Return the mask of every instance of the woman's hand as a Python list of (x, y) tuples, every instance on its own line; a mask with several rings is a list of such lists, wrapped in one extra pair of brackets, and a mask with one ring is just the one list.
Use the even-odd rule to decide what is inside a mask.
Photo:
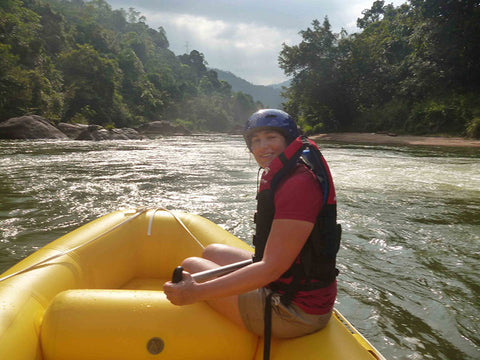
[(197, 294), (197, 288), (198, 284), (194, 281), (190, 273), (184, 271), (182, 275), (183, 275), (183, 279), (178, 283), (166, 282), (163, 287), (165, 293), (167, 298), (172, 304), (177, 305), (185, 305), (192, 304), (198, 301)]

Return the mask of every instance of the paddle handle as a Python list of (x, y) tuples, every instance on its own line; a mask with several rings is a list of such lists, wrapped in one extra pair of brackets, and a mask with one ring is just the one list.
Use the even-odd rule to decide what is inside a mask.
[(182, 277), (183, 267), (181, 266), (177, 266), (174, 271), (172, 277), (172, 282), (174, 283), (178, 283), (182, 280), (183, 276)]
[[(212, 278), (221, 276), (229, 273), (248, 265), (254, 261), (251, 259), (238, 262), (216, 268), (192, 274), (192, 277), (196, 282), (205, 281)], [(182, 276), (183, 268), (179, 265), (174, 271), (172, 277), (172, 282), (177, 283), (182, 280)]]

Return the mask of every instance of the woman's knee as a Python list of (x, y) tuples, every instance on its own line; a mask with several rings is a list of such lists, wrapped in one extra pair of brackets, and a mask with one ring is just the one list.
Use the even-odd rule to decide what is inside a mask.
[(226, 265), (235, 262), (245, 260), (251, 257), (251, 253), (245, 250), (230, 246), (222, 244), (210, 244), (204, 249), (202, 257), (209, 260), (214, 262), (220, 265)]
[(209, 260), (216, 262), (215, 260), (223, 257), (227, 250), (227, 246), (226, 246), (222, 244), (209, 244), (203, 251), (202, 257)]
[(183, 260), (181, 265), (184, 269), (185, 270), (190, 273), (193, 273), (205, 270), (205, 269), (209, 267), (205, 265), (205, 259), (197, 257), (190, 257)]

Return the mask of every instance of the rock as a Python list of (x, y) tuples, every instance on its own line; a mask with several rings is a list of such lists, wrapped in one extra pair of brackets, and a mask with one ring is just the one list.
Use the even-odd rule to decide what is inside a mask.
[(108, 130), (98, 125), (73, 124), (67, 123), (60, 123), (55, 127), (42, 117), (35, 115), (29, 115), (16, 118), (12, 118), (0, 123), (0, 139), (63, 139), (86, 140), (96, 141), (107, 140), (132, 140), (142, 139), (142, 135), (138, 133), (135, 129), (130, 128), (112, 129)]
[(131, 140), (142, 139), (142, 136), (135, 130), (130, 128), (112, 129), (108, 130), (98, 125), (89, 125), (77, 136), (76, 140), (89, 140), (93, 141), (112, 140)]
[(110, 136), (109, 131), (98, 125), (88, 125), (86, 129), (85, 129), (80, 133), (76, 139), (79, 140), (89, 140), (93, 141), (110, 140)]
[(36, 115), (28, 115), (20, 117), (12, 118), (0, 123), (0, 139), (68, 139), (67, 135), (66, 135), (51, 124), (43, 117)]
[(71, 139), (77, 139), (81, 133), (87, 129), (89, 125), (83, 124), (79, 124), (63, 123), (59, 123), (57, 127), (57, 128), (65, 134)]
[(123, 128), (119, 129), (114, 129), (110, 130), (110, 135), (112, 140), (137, 140), (142, 139), (142, 136), (135, 130), (131, 128)]
[(129, 140), (128, 136), (121, 130), (123, 129), (112, 129), (107, 132), (109, 132), (109, 136), (111, 140)]
[(155, 121), (142, 125), (138, 130), (141, 134), (150, 135), (189, 135), (192, 133), (181, 125), (174, 125), (167, 121)]

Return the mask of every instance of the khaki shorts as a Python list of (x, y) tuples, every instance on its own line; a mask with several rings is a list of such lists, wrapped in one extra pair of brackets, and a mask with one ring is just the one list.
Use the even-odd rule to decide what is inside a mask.
[[(278, 294), (274, 294), (272, 298), (272, 337), (289, 338), (303, 336), (319, 330), (326, 326), (331, 316), (332, 312), (325, 314), (317, 315), (305, 313), (301, 308), (294, 304), (287, 307), (280, 302), (280, 298)], [(250, 331), (260, 336), (264, 336), (264, 317), (265, 299), (272, 291), (265, 288), (261, 288), (244, 294), (239, 295), (238, 300), (239, 310), (246, 328)]]

